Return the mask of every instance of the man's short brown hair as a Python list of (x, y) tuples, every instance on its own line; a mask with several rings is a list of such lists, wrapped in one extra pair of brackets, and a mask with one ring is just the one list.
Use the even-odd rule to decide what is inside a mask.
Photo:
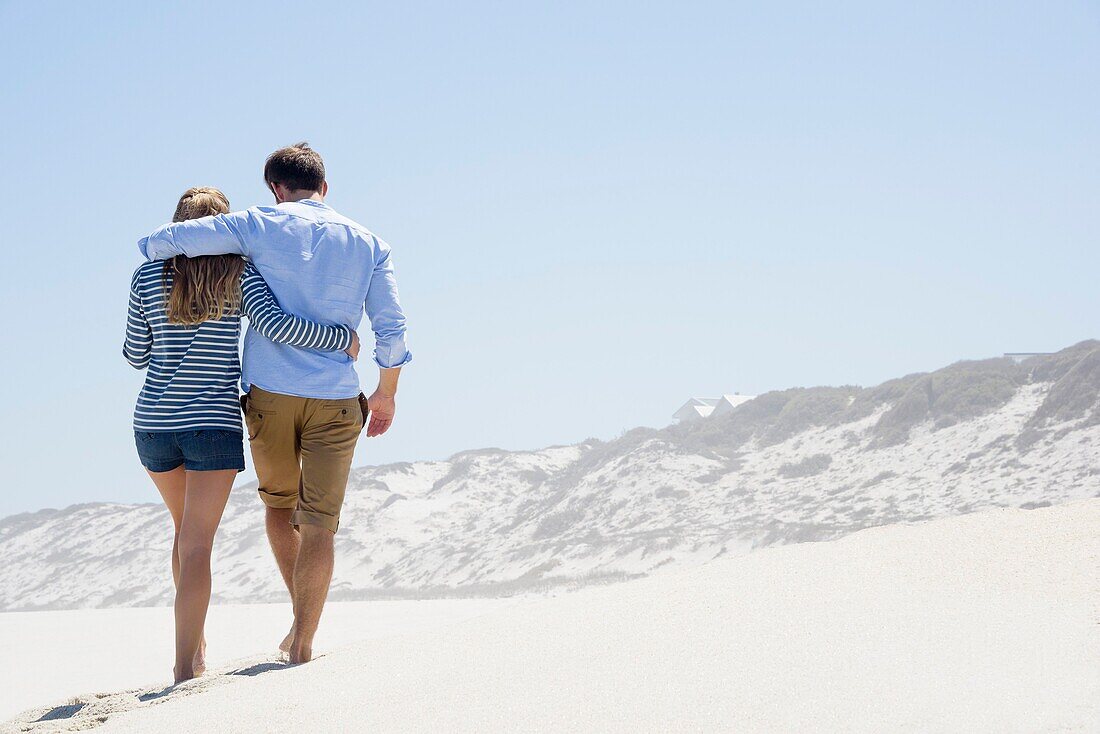
[(277, 150), (268, 156), (264, 168), (264, 180), (270, 186), (281, 184), (291, 191), (306, 190), (320, 192), (325, 180), (325, 167), (320, 155), (305, 141)]

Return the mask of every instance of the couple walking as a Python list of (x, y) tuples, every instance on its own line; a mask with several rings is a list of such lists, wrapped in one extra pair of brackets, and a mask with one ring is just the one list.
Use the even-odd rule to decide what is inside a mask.
[[(168, 506), (176, 531), (171, 564), (176, 588), (176, 683), (202, 674), (205, 667), (204, 627), (211, 591), (210, 560), (213, 540), (237, 472), (244, 470), (242, 408), (266, 516), (267, 538), (293, 603), (294, 623), (280, 647), (293, 663), (308, 662), (333, 570), (333, 545), (356, 442), (365, 425), (368, 437), (386, 433), (394, 417), (399, 369), (412, 358), (405, 344), (405, 324), (387, 244), (323, 202), (328, 189), (321, 155), (304, 143), (274, 151), (265, 162), (264, 178), (276, 204), (232, 212), (225, 196), (215, 188), (191, 188), (181, 197), (172, 221), (138, 243), (148, 261), (136, 270), (131, 285), (124, 354), (132, 367), (149, 370), (135, 408), (134, 425), (137, 454)], [(361, 394), (354, 363), (359, 351), (357, 328), (365, 310), (375, 337), (374, 360), (380, 368), (378, 387), (369, 398)], [(249, 318), (242, 365), (238, 352), (241, 315)]]

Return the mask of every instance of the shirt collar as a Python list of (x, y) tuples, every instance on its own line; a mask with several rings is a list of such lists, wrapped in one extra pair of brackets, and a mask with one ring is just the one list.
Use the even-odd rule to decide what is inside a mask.
[(304, 204), (324, 208), (331, 208), (324, 202), (319, 201), (311, 199), (303, 199), (293, 202), (285, 202), (287, 203)]

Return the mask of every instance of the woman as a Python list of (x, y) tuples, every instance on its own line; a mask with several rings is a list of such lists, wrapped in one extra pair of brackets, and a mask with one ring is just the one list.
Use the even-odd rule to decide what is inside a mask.
[[(258, 272), (237, 255), (225, 255), (144, 263), (134, 274), (131, 287), (124, 354), (132, 367), (149, 369), (135, 409), (134, 428), (138, 455), (169, 509), (175, 528), (172, 563), (175, 586), (176, 654), (174, 673), (176, 683), (201, 675), (205, 667), (204, 625), (211, 591), (210, 558), (213, 540), (236, 474), (244, 468), (243, 435), (238, 399), (240, 315), (248, 315), (252, 328), (275, 341), (303, 348), (348, 352), (355, 359), (359, 346), (357, 334), (347, 327), (321, 325), (283, 312)], [(180, 198), (173, 222), (229, 212), (230, 206), (224, 194), (213, 188), (191, 188)]]

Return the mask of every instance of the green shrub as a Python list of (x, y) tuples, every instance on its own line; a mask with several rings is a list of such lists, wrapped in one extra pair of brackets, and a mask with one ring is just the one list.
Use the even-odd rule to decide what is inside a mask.
[(1028, 370), (1010, 359), (1002, 358), (989, 360), (960, 362), (932, 373), (913, 379), (904, 395), (881, 417), (872, 430), (874, 437), (873, 448), (880, 448), (896, 445), (907, 440), (913, 427), (931, 419), (937, 429), (994, 412), (1009, 401), (1028, 377)]
[(1087, 342), (1083, 344), (1094, 345), (1092, 349), (1081, 354), (1079, 345), (1070, 349), (1080, 357), (1066, 369), (1066, 361), (1059, 358), (1062, 353), (1052, 356), (1049, 363), (1044, 366), (1045, 373), (1058, 376), (1039, 408), (1028, 422), (1026, 427), (1038, 430), (1053, 422), (1065, 422), (1087, 417), (1094, 421), (1099, 417), (1095, 409), (1100, 390), (1100, 342)]

